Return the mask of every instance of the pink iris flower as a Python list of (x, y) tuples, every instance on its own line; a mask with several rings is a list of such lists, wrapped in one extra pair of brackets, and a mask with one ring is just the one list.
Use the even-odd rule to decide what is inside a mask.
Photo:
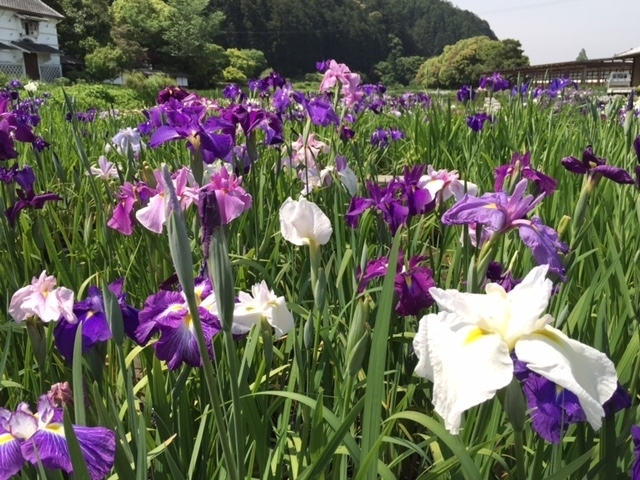
[(31, 284), (16, 291), (11, 300), (9, 308), (9, 313), (17, 322), (21, 322), (33, 316), (36, 316), (45, 322), (56, 321), (62, 316), (68, 321), (72, 323), (76, 321), (76, 317), (73, 313), (74, 293), (70, 289), (63, 287), (55, 288), (57, 282), (54, 276), (48, 276), (44, 270), (38, 278), (33, 277)]

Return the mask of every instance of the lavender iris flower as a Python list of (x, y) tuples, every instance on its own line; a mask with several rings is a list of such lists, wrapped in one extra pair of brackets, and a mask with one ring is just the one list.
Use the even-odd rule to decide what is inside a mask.
[(518, 228), (522, 240), (532, 251), (538, 265), (549, 264), (549, 270), (564, 278), (564, 268), (558, 253), (568, 253), (569, 247), (561, 242), (556, 232), (543, 224), (537, 216), (527, 221), (526, 216), (541, 202), (545, 195), (543, 194), (534, 199), (531, 195), (524, 195), (528, 180), (523, 178), (516, 186), (512, 195), (508, 197), (505, 192), (487, 193), (477, 198), (466, 195), (443, 215), (442, 222), (446, 225), (483, 225), (483, 231), (495, 235), (503, 234), (514, 228)]
[(627, 171), (621, 168), (606, 164), (606, 160), (598, 157), (593, 153), (592, 145), (586, 147), (580, 160), (572, 156), (562, 159), (562, 165), (568, 170), (573, 173), (584, 175), (595, 185), (599, 180), (603, 176), (619, 184), (633, 184), (634, 181)]
[(555, 191), (557, 184), (556, 180), (536, 170), (531, 167), (531, 152), (521, 154), (515, 151), (509, 164), (503, 165), (495, 168), (494, 175), (495, 180), (494, 187), (494, 191), (502, 191), (505, 178), (514, 176), (520, 173), (525, 178), (533, 182), (536, 186), (539, 192), (550, 195)]

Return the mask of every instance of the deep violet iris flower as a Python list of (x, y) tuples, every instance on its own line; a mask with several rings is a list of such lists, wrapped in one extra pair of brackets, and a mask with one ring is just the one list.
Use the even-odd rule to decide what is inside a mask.
[[(547, 441), (558, 445), (571, 424), (587, 421), (587, 417), (576, 395), (551, 381), (528, 369), (524, 363), (516, 359), (515, 375), (521, 382), (531, 417), (533, 430)], [(610, 416), (623, 409), (631, 407), (631, 397), (627, 390), (619, 383), (610, 399), (603, 404), (605, 415)]]
[(5, 213), (8, 219), (10, 226), (13, 228), (21, 211), (27, 208), (42, 209), (47, 202), (52, 201), (58, 201), (62, 199), (57, 194), (50, 192), (36, 195), (34, 191), (34, 186), (36, 178), (31, 167), (27, 166), (16, 172), (13, 178), (21, 188), (16, 190), (18, 200), (11, 206), (7, 209)]
[(481, 131), (487, 121), (489, 122), (493, 122), (493, 117), (483, 112), (479, 113), (472, 115), (466, 117), (466, 122), (469, 128), (475, 132)]
[[(60, 319), (54, 330), (54, 342), (59, 352), (68, 362), (72, 363), (75, 338), (79, 323), (82, 324), (82, 354), (86, 353), (89, 349), (97, 343), (109, 340), (112, 335), (106, 315), (104, 301), (101, 290), (95, 286), (89, 286), (87, 299), (74, 303), (73, 312), (78, 321), (72, 323), (64, 318)], [(138, 310), (126, 304), (126, 294), (122, 289), (124, 279), (122, 278), (110, 284), (108, 288), (116, 297), (121, 311), (125, 333), (135, 340), (134, 334), (138, 324)]]
[(356, 227), (360, 216), (369, 208), (373, 208), (381, 213), (383, 220), (387, 223), (393, 235), (401, 225), (405, 224), (409, 216), (409, 208), (402, 204), (402, 201), (396, 197), (396, 192), (400, 186), (397, 182), (392, 180), (389, 185), (383, 187), (371, 181), (367, 181), (367, 188), (370, 198), (353, 197), (350, 202), (349, 208), (345, 216), (346, 224), (353, 228)]
[(457, 92), (457, 97), (458, 101), (463, 102), (463, 103), (475, 99), (475, 94), (474, 88), (468, 85), (463, 85)]
[[(26, 403), (21, 403), (14, 412), (0, 408), (0, 480), (6, 480), (17, 474), (27, 462), (35, 466), (41, 464), (47, 469), (60, 469), (69, 474), (74, 473), (63, 423), (63, 409), (58, 407), (44, 394), (40, 399), (34, 414)], [(102, 480), (111, 470), (114, 465), (116, 441), (114, 432), (102, 427), (90, 427), (73, 425), (73, 429), (92, 480)]]
[(530, 221), (526, 217), (542, 200), (546, 196), (542, 194), (536, 198), (531, 195), (525, 195), (528, 179), (522, 179), (516, 186), (512, 195), (508, 196), (505, 192), (487, 193), (478, 198), (466, 195), (443, 215), (442, 222), (447, 225), (482, 225), (484, 234), (488, 233), (492, 236), (503, 234), (513, 229), (517, 228), (523, 242), (531, 249), (535, 259), (539, 265), (548, 264), (550, 271), (564, 278), (564, 269), (559, 253), (565, 254), (569, 252), (569, 247), (560, 241), (558, 234), (551, 228), (544, 225), (538, 217), (533, 217)]
[(555, 190), (558, 182), (553, 178), (546, 175), (536, 170), (531, 167), (531, 152), (521, 153), (515, 151), (509, 164), (503, 165), (495, 168), (494, 175), (495, 181), (493, 190), (497, 192), (503, 190), (503, 186), (506, 179), (514, 177), (519, 174), (523, 177), (533, 182), (536, 186), (539, 192), (544, 193), (548, 196), (552, 194)]
[(598, 184), (599, 179), (603, 176), (619, 184), (633, 184), (634, 181), (627, 171), (621, 168), (606, 164), (606, 159), (597, 157), (593, 152), (593, 147), (590, 145), (586, 147), (580, 160), (572, 156), (562, 159), (562, 165), (568, 170), (573, 173), (586, 175), (592, 185)]
[[(429, 288), (436, 287), (432, 270), (422, 265), (427, 261), (425, 256), (416, 256), (410, 259), (405, 267), (403, 254), (399, 254), (394, 282), (394, 290), (397, 295), (398, 301), (395, 308), (396, 313), (402, 316), (417, 315), (423, 310), (433, 305), (434, 301), (429, 292)], [(389, 266), (387, 257), (382, 257), (368, 262), (364, 272), (359, 281), (358, 292), (364, 291), (371, 280), (386, 275)]]
[(481, 76), (479, 83), (479, 87), (483, 89), (488, 89), (494, 92), (505, 90), (509, 89), (510, 85), (508, 80), (504, 79), (499, 72), (495, 72), (490, 76)]
[[(137, 340), (140, 344), (146, 344), (154, 334), (159, 333), (161, 338), (154, 344), (156, 356), (161, 360), (166, 361), (169, 369), (173, 370), (179, 367), (183, 363), (193, 367), (200, 367), (202, 363), (192, 318), (183, 292), (167, 291), (161, 291), (147, 298), (143, 309), (139, 314), (140, 323), (135, 333)], [(221, 331), (221, 325), (218, 318), (200, 305), (201, 301), (208, 299), (213, 294), (211, 284), (208, 279), (197, 278), (195, 284), (195, 290), (199, 314), (205, 341), (208, 347), (210, 357), (214, 357), (211, 342), (212, 338)]]

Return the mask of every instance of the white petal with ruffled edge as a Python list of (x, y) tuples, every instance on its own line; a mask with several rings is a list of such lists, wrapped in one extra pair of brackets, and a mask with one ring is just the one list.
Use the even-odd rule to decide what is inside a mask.
[(433, 372), (434, 389), (433, 394), (433, 404), (437, 413), (443, 417), (447, 429), (454, 434), (458, 434), (463, 412), (470, 408), (494, 397), (497, 391), (510, 383), (513, 375), (513, 364), (505, 342), (499, 335), (484, 331), (472, 324), (462, 322), (461, 318), (452, 313), (441, 312), (436, 319), (424, 317), (420, 322), (429, 322), (426, 329), (427, 360), (420, 370), (426, 373)]

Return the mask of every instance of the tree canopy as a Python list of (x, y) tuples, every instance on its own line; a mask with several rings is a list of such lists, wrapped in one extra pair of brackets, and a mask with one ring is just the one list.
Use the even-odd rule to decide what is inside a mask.
[[(440, 54), (446, 45), (454, 44), (461, 39), (482, 35), (492, 40), (496, 38), (486, 21), (443, 0), (44, 0), (67, 17), (59, 25), (60, 45), (64, 52), (87, 62), (90, 73), (106, 75), (117, 66), (123, 69), (141, 67), (184, 72), (201, 84), (224, 78), (223, 71), (249, 76), (256, 75), (241, 58), (253, 56), (252, 51), (261, 51), (268, 66), (287, 76), (300, 76), (313, 70), (316, 61), (332, 58), (345, 63), (371, 80), (382, 78), (399, 83), (408, 83), (424, 59)], [(246, 72), (237, 66), (238, 61), (248, 67)], [(258, 65), (265, 65), (260, 58)]]
[(456, 88), (464, 84), (475, 85), (482, 74), (505, 69), (529, 65), (529, 58), (524, 55), (519, 41), (511, 39), (506, 39), (502, 41), (494, 40), (484, 36), (480, 36), (462, 40), (452, 45), (445, 47), (441, 55), (429, 59), (419, 68), (415, 83), (428, 87), (449, 88)]

